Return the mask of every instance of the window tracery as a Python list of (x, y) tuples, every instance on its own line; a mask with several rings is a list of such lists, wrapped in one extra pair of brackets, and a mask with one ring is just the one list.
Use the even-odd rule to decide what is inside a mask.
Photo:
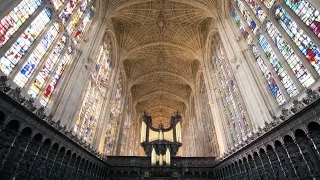
[(109, 124), (107, 125), (107, 129), (105, 137), (105, 142), (104, 153), (107, 155), (111, 155), (113, 151), (115, 141), (118, 127), (119, 121), (120, 116), (119, 116), (122, 103), (122, 80), (121, 75), (118, 80), (115, 92), (113, 93), (113, 97), (110, 104), (111, 106), (111, 110), (109, 118)]
[(90, 77), (89, 84), (85, 93), (84, 99), (81, 106), (80, 111), (76, 120), (76, 124), (73, 130), (80, 136), (84, 138), (84, 140), (90, 143), (94, 134), (96, 127), (96, 125), (100, 115), (103, 101), (106, 91), (107, 83), (109, 79), (111, 68), (109, 50), (108, 52), (107, 47), (101, 46), (99, 56), (98, 54), (97, 60)]
[(311, 3), (305, 0), (285, 0), (286, 5), (291, 8), (294, 13), (313, 31), (318, 38), (320, 38), (320, 11), (314, 7)]
[[(311, 76), (311, 71), (315, 71), (306, 63), (310, 63), (318, 74), (320, 74), (320, 50), (314, 41), (305, 33), (303, 28), (298, 25), (281, 6), (275, 5), (276, 0), (234, 0), (234, 7), (232, 15), (243, 37), (250, 46), (259, 69), (266, 80), (272, 94), (279, 105), (283, 105), (287, 101), (285, 93), (292, 97), (296, 96), (299, 92), (298, 87), (309, 87), (315, 82), (314, 73)], [(305, 0), (285, 0), (285, 6), (288, 6), (294, 13), (298, 15), (305, 25), (312, 30), (317, 37), (319, 33), (319, 11), (310, 3)], [(237, 9), (241, 12), (240, 16), (246, 21), (253, 34), (257, 34), (256, 38), (249, 38), (253, 40), (248, 41), (250, 34), (243, 24), (242, 20), (237, 13)], [(261, 5), (273, 10), (274, 16), (278, 23), (275, 24), (267, 19), (274, 18), (264, 12)], [(255, 15), (259, 21), (258, 24), (265, 24), (265, 33), (261, 32), (257, 33), (254, 18)], [(281, 33), (282, 29), (288, 34), (291, 39), (289, 39)], [(272, 74), (277, 74), (277, 82), (272, 75)], [(247, 9), (243, 3), (247, 3), (250, 9)], [(269, 62), (273, 68), (268, 70)], [(303, 58), (298, 51), (301, 51), (304, 56)], [(257, 46), (261, 47), (261, 53)], [(299, 82), (292, 80), (297, 79)], [(294, 44), (298, 47), (297, 49)], [(262, 5), (259, 1), (263, 3)]]
[[(0, 69), (5, 75), (14, 77), (13, 80), (18, 86), (22, 87), (27, 91), (29, 95), (39, 100), (43, 106), (47, 106), (61, 79), (61, 77), (67, 66), (71, 63), (73, 56), (73, 45), (77, 45), (80, 41), (82, 36), (85, 32), (93, 14), (92, 9), (91, 0), (51, 0), (47, 2), (53, 5), (53, 9), (45, 8), (41, 8), (44, 2), (40, 0), (22, 0), (19, 4), (12, 9), (4, 18), (0, 20), (0, 47), (9, 42), (8, 40), (14, 36), (17, 40), (8, 46), (8, 50), (0, 54)], [(16, 34), (21, 26), (27, 27), (21, 34)], [(33, 18), (29, 24), (24, 25), (31, 16)], [(60, 21), (52, 22), (56, 15)], [(72, 31), (68, 31), (67, 27), (72, 27)], [(74, 34), (79, 28), (79, 33)], [(72, 40), (76, 43), (72, 45)], [(33, 17), (34, 13), (38, 15)]]
[(301, 52), (305, 55), (306, 59), (310, 62), (317, 72), (320, 74), (320, 51), (319, 49), (310, 38), (309, 36), (305, 34), (304, 30), (300, 27), (298, 25), (287, 13), (282, 7), (277, 7), (275, 11), (275, 17), (276, 19), (287, 33), (292, 39)]
[(30, 18), (33, 13), (37, 10), (42, 3), (42, 1), (40, 0), (24, 0), (19, 4), (7, 15), (2, 19), (0, 21), (0, 47), (2, 47), (13, 34), (23, 25), (26, 20)]
[(221, 43), (220, 38), (216, 37), (216, 39), (212, 41), (218, 45), (213, 45), (214, 47), (212, 50), (213, 55), (212, 59), (212, 66), (214, 70), (215, 79), (218, 83), (218, 87), (219, 91), (218, 95), (221, 100), (220, 102), (226, 118), (230, 134), (232, 138), (233, 144), (235, 144), (242, 140), (242, 139), (250, 129), (248, 125), (246, 113), (242, 104), (241, 99), (236, 82), (232, 74), (231, 69), (228, 64), (225, 55), (225, 51)]

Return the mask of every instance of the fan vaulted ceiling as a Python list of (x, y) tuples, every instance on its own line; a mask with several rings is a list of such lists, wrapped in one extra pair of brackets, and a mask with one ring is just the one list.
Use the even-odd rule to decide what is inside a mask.
[(154, 120), (153, 126), (158, 127), (159, 121), (163, 123), (165, 127), (169, 125), (169, 120), (175, 111), (185, 112), (188, 107), (190, 95), (194, 93), (195, 79), (197, 73), (199, 69), (204, 43), (205, 35), (208, 30), (216, 11), (215, 11), (217, 4), (216, 0), (132, 0), (109, 0), (108, 5), (111, 15), (111, 20), (115, 29), (117, 40), (119, 44), (124, 69), (128, 82), (133, 101), (134, 108), (139, 115), (141, 111), (147, 110)]

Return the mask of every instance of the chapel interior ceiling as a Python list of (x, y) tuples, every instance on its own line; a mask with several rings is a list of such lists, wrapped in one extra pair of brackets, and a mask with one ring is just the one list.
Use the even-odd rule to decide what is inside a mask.
[(123, 65), (129, 84), (130, 91), (134, 104), (134, 108), (138, 114), (145, 110), (147, 110), (157, 125), (160, 122), (167, 125), (174, 111), (179, 111), (184, 114), (188, 106), (190, 97), (194, 88), (196, 75), (200, 66), (201, 51), (204, 45), (205, 35), (211, 25), (212, 20), (215, 16), (217, 3), (216, 0), (129, 0), (109, 0), (108, 4), (113, 10), (111, 17), (111, 21), (114, 26), (117, 40), (119, 44)]

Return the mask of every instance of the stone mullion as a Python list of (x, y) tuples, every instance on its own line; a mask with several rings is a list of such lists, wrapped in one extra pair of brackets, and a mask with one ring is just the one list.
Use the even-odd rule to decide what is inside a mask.
[[(318, 79), (319, 79), (319, 74), (311, 64), (306, 58), (305, 56), (299, 49), (295, 43), (292, 39), (283, 28), (275, 19), (273, 16), (270, 20), (274, 26), (278, 29), (280, 33), (291, 48), (292, 50), (298, 58), (307, 69), (309, 72), (311, 76), (315, 81)], [(266, 33), (268, 34), (267, 31)], [(282, 55), (281, 52), (280, 54)]]
[[(225, 94), (228, 98), (229, 96), (228, 101), (229, 102), (225, 101), (225, 105), (226, 106), (231, 110), (233, 119), (235, 123), (235, 126), (236, 128), (233, 127), (233, 122), (231, 122), (232, 132), (233, 130), (235, 144), (237, 144), (239, 142), (238, 138), (236, 134), (239, 134), (241, 139), (242, 134), (239, 132), (239, 128), (237, 122), (237, 121), (234, 110), (232, 102), (230, 102), (230, 99), (228, 91), (230, 87), (230, 85), (225, 83), (230, 81), (229, 80), (227, 81), (225, 76), (224, 75), (221, 71), (225, 69), (219, 69), (220, 73), (220, 77), (218, 78), (222, 80), (225, 85), (225, 87), (223, 90), (222, 87), (218, 87), (221, 89), (222, 93), (222, 98), (224, 98)], [(231, 117), (228, 117), (228, 118), (229, 123), (231, 119), (229, 119)], [(226, 112), (229, 114), (226, 116), (230, 116), (229, 113), (230, 112)], [(235, 99), (233, 97), (233, 99), (235, 103)], [(227, 73), (226, 71), (225, 73)], [(225, 107), (224, 108), (226, 109)]]
[[(254, 21), (260, 28), (260, 30), (262, 26), (261, 25), (262, 23), (261, 22), (257, 17), (251, 8), (251, 6), (250, 8), (247, 2), (243, 0), (238, 0), (241, 1), (243, 3), (247, 10), (250, 14), (251, 17)], [(264, 9), (263, 12), (265, 13)], [(258, 1), (260, 0), (256, 0)]]
[[(216, 85), (217, 88), (213, 88), (214, 90), (213, 89), (215, 96), (215, 100), (216, 98), (219, 113), (222, 120), (222, 122), (221, 120), (223, 127), (222, 125), (224, 132), (224, 137), (227, 133), (226, 140), (227, 138), (227, 149), (232, 147), (234, 146), (233, 139), (233, 138), (228, 127), (228, 124), (229, 120), (224, 111), (225, 108), (224, 108), (222, 104), (221, 99), (224, 99), (222, 98), (220, 93), (217, 89), (221, 88), (218, 86), (220, 85)], [(216, 78), (218, 75), (216, 71), (213, 75), (213, 81), (219, 78)]]
[[(267, 58), (264, 56), (264, 51), (261, 51), (261, 47), (259, 50), (258, 46), (257, 49), (258, 48), (262, 59), (263, 59), (268, 68), (272, 74), (281, 92), (284, 96), (287, 102), (288, 101), (291, 99), (284, 87), (283, 85), (278, 78), (278, 75), (275, 75), (274, 67), (270, 68), (270, 61), (266, 61)], [(235, 9), (236, 9), (238, 13), (240, 18), (241, 18), (242, 23), (245, 27), (245, 28), (250, 35), (253, 39), (253, 43), (257, 44), (255, 45), (257, 46), (259, 45), (260, 47), (260, 43), (257, 42), (256, 34), (253, 34), (251, 30), (248, 31), (248, 29), (251, 29), (248, 25), (246, 21), (244, 20), (243, 16), (236, 7)], [(255, 22), (260, 26), (260, 30), (262, 25), (258, 19), (258, 22), (255, 18)], [(260, 7), (264, 7), (266, 9), (263, 9), (264, 12), (268, 12), (265, 7), (260, 5)], [(251, 10), (250, 12), (252, 11), (250, 7), (249, 9)], [(245, 3), (244, 3), (244, 4), (248, 5)], [(261, 71), (260, 68), (259, 71)], [(270, 86), (268, 84), (266, 85)], [(270, 89), (269, 87), (267, 88)], [(254, 15), (253, 17), (255, 17)], [(272, 98), (274, 98), (273, 96)], [(252, 16), (252, 13), (251, 14)]]
[[(80, 17), (79, 19), (79, 23), (78, 24), (70, 35), (70, 37), (69, 35), (71, 41), (74, 36), (76, 32), (76, 31), (79, 27), (83, 21), (83, 20), (85, 17), (87, 12), (90, 8), (91, 4), (92, 6), (91, 1), (89, 1), (84, 12), (83, 13)], [(80, 2), (80, 7), (82, 3), (83, 2)], [(79, 9), (73, 9), (76, 11)]]
[[(22, 68), (24, 64), (29, 58), (32, 54), (33, 52), (40, 43), (42, 40), (44, 36), (49, 31), (51, 26), (54, 26), (52, 25), (56, 22), (55, 20), (56, 18), (53, 13), (52, 16), (52, 18), (48, 23), (42, 30), (35, 40), (30, 46), (26, 52), (16, 64), (12, 71), (10, 73), (8, 77), (12, 79), (14, 79), (18, 73), (19, 73), (21, 68)], [(40, 67), (38, 66), (42, 63), (41, 60), (47, 55), (44, 55), (41, 59), (39, 63), (37, 66), (38, 69)], [(31, 77), (27, 80), (30, 81)], [(26, 86), (28, 82), (25, 85), (26, 88)], [(48, 48), (51, 49), (52, 47)], [(34, 70), (33, 75), (35, 72)], [(59, 35), (58, 33), (57, 37)]]
[[(29, 26), (38, 16), (48, 5), (44, 3), (42, 3), (34, 13), (30, 15), (30, 16), (23, 24), (6, 42), (0, 49), (0, 57), (3, 57), (5, 54), (14, 43)], [(12, 73), (16, 67), (10, 72), (9, 76), (11, 77), (10, 74), (12, 74)], [(32, 45), (30, 46), (34, 46), (34, 44), (38, 41), (34, 41)], [(30, 47), (29, 47), (28, 52), (33, 52), (29, 50), (32, 48)], [(22, 61), (24, 59), (22, 58), (18, 61)], [(41, 35), (38, 36), (38, 37), (39, 38)], [(13, 10), (12, 8), (10, 11)], [(50, 24), (50, 23), (51, 22), (47, 23)], [(26, 56), (26, 55), (27, 54), (23, 55)], [(17, 62), (16, 66), (18, 64)]]
[[(52, 67), (51, 73), (47, 78), (45, 81), (45, 82), (42, 87), (43, 90), (38, 93), (40, 94), (38, 94), (36, 99), (38, 99), (40, 101), (44, 93), (46, 88), (51, 82), (51, 80), (52, 80), (55, 73), (60, 62), (64, 57), (66, 54), (66, 52), (68, 47), (67, 43), (63, 49), (62, 48), (61, 54), (60, 54), (56, 63), (53, 68)], [(38, 76), (39, 72), (38, 72), (36, 73), (32, 73), (36, 76), (34, 77), (35, 79), (37, 74)], [(46, 58), (47, 61), (47, 59), (51, 53), (51, 49), (50, 51), (47, 52), (50, 52)], [(44, 63), (46, 61), (43, 61), (43, 64), (42, 63), (40, 67), (38, 68), (42, 67)], [(58, 40), (62, 37), (60, 36), (58, 36), (60, 37), (56, 40)], [(55, 45), (53, 47), (57, 45), (57, 43), (55, 43)], [(28, 80), (30, 81), (29, 82), (34, 82), (32, 81)], [(31, 83), (29, 84), (31, 87)], [(39, 69), (37, 69), (39, 70), (41, 69)]]
[(263, 31), (262, 33), (269, 44), (271, 48), (271, 49), (275, 54), (276, 56), (279, 60), (286, 70), (289, 76), (293, 83), (296, 87), (298, 91), (298, 92), (302, 92), (304, 88), (295, 74), (291, 68), (288, 63), (284, 58), (277, 47), (276, 46), (271, 38), (267, 32)]
[[(276, 83), (278, 86), (281, 93), (284, 97), (286, 101), (287, 102), (291, 100), (290, 96), (285, 88), (283, 84), (279, 78), (278, 74), (275, 71), (273, 67), (270, 62), (270, 60), (266, 57), (265, 53), (262, 48), (260, 44), (261, 43), (256, 43), (256, 46), (258, 50), (260, 53), (260, 55), (262, 59), (268, 68), (272, 75), (274, 80), (276, 81)], [(268, 88), (270, 89), (269, 86)]]
[[(288, 7), (284, 1), (280, 1), (281, 6), (290, 16), (294, 22), (296, 22), (299, 27), (302, 28), (306, 35), (309, 36), (313, 43), (314, 42), (319, 48), (320, 46), (320, 41), (319, 37), (317, 37), (309, 27), (301, 20), (299, 16)], [(311, 0), (307, 0), (309, 1)]]
[[(235, 89), (232, 88), (230, 84), (229, 88), (231, 89), (229, 89), (233, 98), (235, 104), (236, 110), (237, 110), (240, 121), (241, 125), (242, 123), (242, 129), (245, 131), (242, 133), (239, 126), (237, 117), (235, 115), (235, 118), (237, 122), (237, 126), (239, 129), (241, 133), (242, 139), (240, 141), (244, 138), (251, 128), (251, 124), (250, 126), (248, 121), (247, 124), (243, 121), (243, 118), (241, 118), (241, 113), (238, 102), (237, 101), (236, 96), (234, 90), (237, 91), (238, 94), (238, 98), (241, 104), (246, 117), (248, 117), (248, 115), (245, 110), (243, 104), (243, 102), (241, 100), (241, 95), (239, 90), (235, 85)], [(233, 81), (235, 81), (235, 78), (236, 77), (232, 76), (233, 77)], [(234, 83), (237, 85), (237, 83), (235, 82)], [(247, 128), (248, 125), (248, 130)]]
[[(31, 75), (28, 80), (24, 86), (24, 88), (28, 91), (30, 88), (32, 84), (36, 79), (36, 78), (42, 70), (42, 68), (47, 60), (52, 51), (61, 37), (62, 35), (62, 31), (59, 31), (57, 35), (52, 43), (51, 47), (49, 47), (47, 51), (40, 60), (40, 61), (34, 71)], [(50, 78), (50, 74), (48, 77), (49, 77), (45, 82), (42, 87), (43, 90), (46, 84)], [(41, 90), (37, 96), (36, 96), (38, 100), (40, 99), (42, 92), (41, 94)], [(48, 30), (52, 27), (54, 22), (49, 26)], [(18, 73), (18, 72), (13, 76), (15, 77)], [(46, 34), (48, 32), (47, 30)], [(35, 48), (37, 47), (36, 45)], [(26, 60), (28, 59), (27, 57)], [(23, 65), (22, 63), (21, 65)], [(52, 72), (54, 72), (53, 70)], [(20, 68), (19, 69), (20, 71)]]

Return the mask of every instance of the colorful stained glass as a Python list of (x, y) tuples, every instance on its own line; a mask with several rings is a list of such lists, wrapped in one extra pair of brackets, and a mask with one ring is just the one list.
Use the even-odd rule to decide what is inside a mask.
[(29, 48), (39, 35), (47, 24), (49, 23), (51, 17), (51, 13), (49, 9), (44, 9), (28, 27), (16, 41), (5, 54), (1, 59), (0, 62), (0, 68), (3, 73), (4, 71), (4, 74), (8, 75), (19, 61), (26, 53)]
[(40, 6), (42, 2), (41, 0), (24, 0), (19, 4), (7, 15), (2, 19), (0, 21), (0, 47), (2, 47), (7, 41), (23, 24), (31, 15)]
[(62, 20), (63, 23), (67, 23), (66, 22), (69, 18), (71, 15), (73, 11), (77, 5), (81, 0), (70, 0), (67, 4), (67, 5), (60, 14), (59, 16), (60, 20)]
[(251, 16), (249, 12), (246, 8), (244, 4), (239, 0), (235, 0), (235, 2), (237, 6), (242, 14), (245, 20), (251, 29), (254, 34), (256, 34), (258, 27), (258, 26)]
[(66, 44), (67, 38), (67, 37), (64, 33), (60, 39), (57, 44), (56, 44), (46, 60), (35, 80), (32, 84), (28, 93), (31, 97), (36, 97), (40, 92), (43, 86), (48, 79), (48, 78), (53, 70), (53, 69), (59, 60), (61, 54)]
[(91, 22), (92, 14), (93, 13), (92, 9), (89, 9), (79, 27), (75, 33), (74, 37), (74, 41), (76, 45), (78, 41), (79, 41), (83, 34), (86, 29), (90, 23)]
[(279, 7), (275, 9), (275, 17), (276, 19), (295, 43), (296, 45), (305, 56), (319, 74), (320, 74), (320, 50), (316, 45), (316, 44), (312, 42), (308, 35), (305, 34), (302, 28), (298, 26), (296, 22), (291, 19), (291, 18), (283, 8)]
[(83, 136), (84, 140), (90, 143), (92, 139), (98, 118), (101, 111), (102, 101), (102, 97), (100, 92), (94, 87), (92, 82), (89, 82), (89, 85), (86, 91), (85, 97), (80, 110), (74, 129), (75, 133), (76, 131), (82, 138)]
[(55, 10), (61, 9), (60, 8), (63, 4), (65, 1), (66, 0), (50, 0), (51, 2), (54, 6)]
[(313, 6), (312, 4), (305, 0), (285, 0), (285, 2), (298, 16), (318, 37), (319, 39), (320, 37), (320, 11)]
[(263, 22), (265, 20), (266, 16), (265, 12), (263, 10), (260, 6), (256, 1), (257, 0), (245, 0), (254, 13), (257, 18), (258, 18), (260, 22)]
[(251, 44), (253, 41), (249, 33), (245, 28), (241, 21), (239, 16), (235, 9), (232, 10), (232, 15), (234, 19), (235, 20), (237, 25), (239, 28), (242, 35), (248, 44)]
[(30, 77), (37, 67), (47, 50), (51, 47), (52, 43), (57, 36), (59, 31), (59, 24), (55, 23), (44, 36), (40, 43), (37, 46), (30, 56), (24, 64), (14, 79), (14, 81), (18, 86), (23, 87), (27, 82)]
[(256, 46), (252, 46), (252, 50), (255, 58), (259, 67), (265, 78), (268, 84), (273, 95), (277, 101), (279, 105), (281, 105), (285, 103), (285, 99), (284, 97), (279, 89), (278, 85), (277, 85), (275, 80), (272, 74), (269, 70), (267, 66), (264, 62), (262, 58), (261, 57), (260, 53)]
[(265, 5), (269, 10), (275, 2), (275, 0), (261, 0)]
[(266, 29), (267, 33), (268, 33), (278, 49), (285, 59), (303, 86), (306, 87), (310, 86), (315, 80), (312, 78), (310, 74), (301, 61), (294, 52), (290, 46), (284, 39), (280, 33), (271, 22), (267, 22), (266, 25)]
[(40, 103), (44, 106), (46, 106), (48, 103), (51, 97), (51, 96), (56, 88), (64, 71), (65, 71), (66, 66), (70, 64), (70, 61), (72, 57), (73, 51), (71, 46), (70, 45), (66, 53), (62, 59), (60, 60), (58, 65), (56, 69), (54, 74), (52, 74), (52, 77), (50, 82), (44, 92), (40, 101)]
[(92, 73), (92, 77), (96, 83), (100, 90), (103, 95), (105, 94), (108, 80), (109, 80), (112, 66), (111, 67), (109, 51), (107, 51), (105, 47), (101, 47), (98, 59)]
[(87, 0), (84, 0), (81, 4), (80, 6), (74, 14), (73, 14), (71, 22), (69, 24), (66, 29), (69, 34), (72, 34), (78, 25), (80, 21), (82, 16), (84, 13), (86, 9), (88, 4)]
[(259, 36), (258, 34), (258, 41), (267, 57), (272, 65), (280, 80), (283, 84), (289, 95), (292, 97), (298, 94), (299, 93), (296, 87), (293, 83), (291, 79), (288, 75), (287, 72), (278, 58), (275, 54), (274, 52), (265, 38), (261, 33)]
[(242, 105), (240, 101), (240, 97), (237, 89), (235, 81), (232, 74), (231, 69), (228, 64), (225, 54), (225, 51), (221, 43), (221, 39), (217, 36), (213, 41), (218, 44), (212, 48), (213, 58), (213, 63), (215, 75), (219, 90), (219, 94), (221, 97), (221, 102), (224, 112), (225, 116), (227, 120), (231, 136), (232, 136), (233, 143), (239, 142), (244, 135), (248, 127), (247, 124), (245, 112)]

